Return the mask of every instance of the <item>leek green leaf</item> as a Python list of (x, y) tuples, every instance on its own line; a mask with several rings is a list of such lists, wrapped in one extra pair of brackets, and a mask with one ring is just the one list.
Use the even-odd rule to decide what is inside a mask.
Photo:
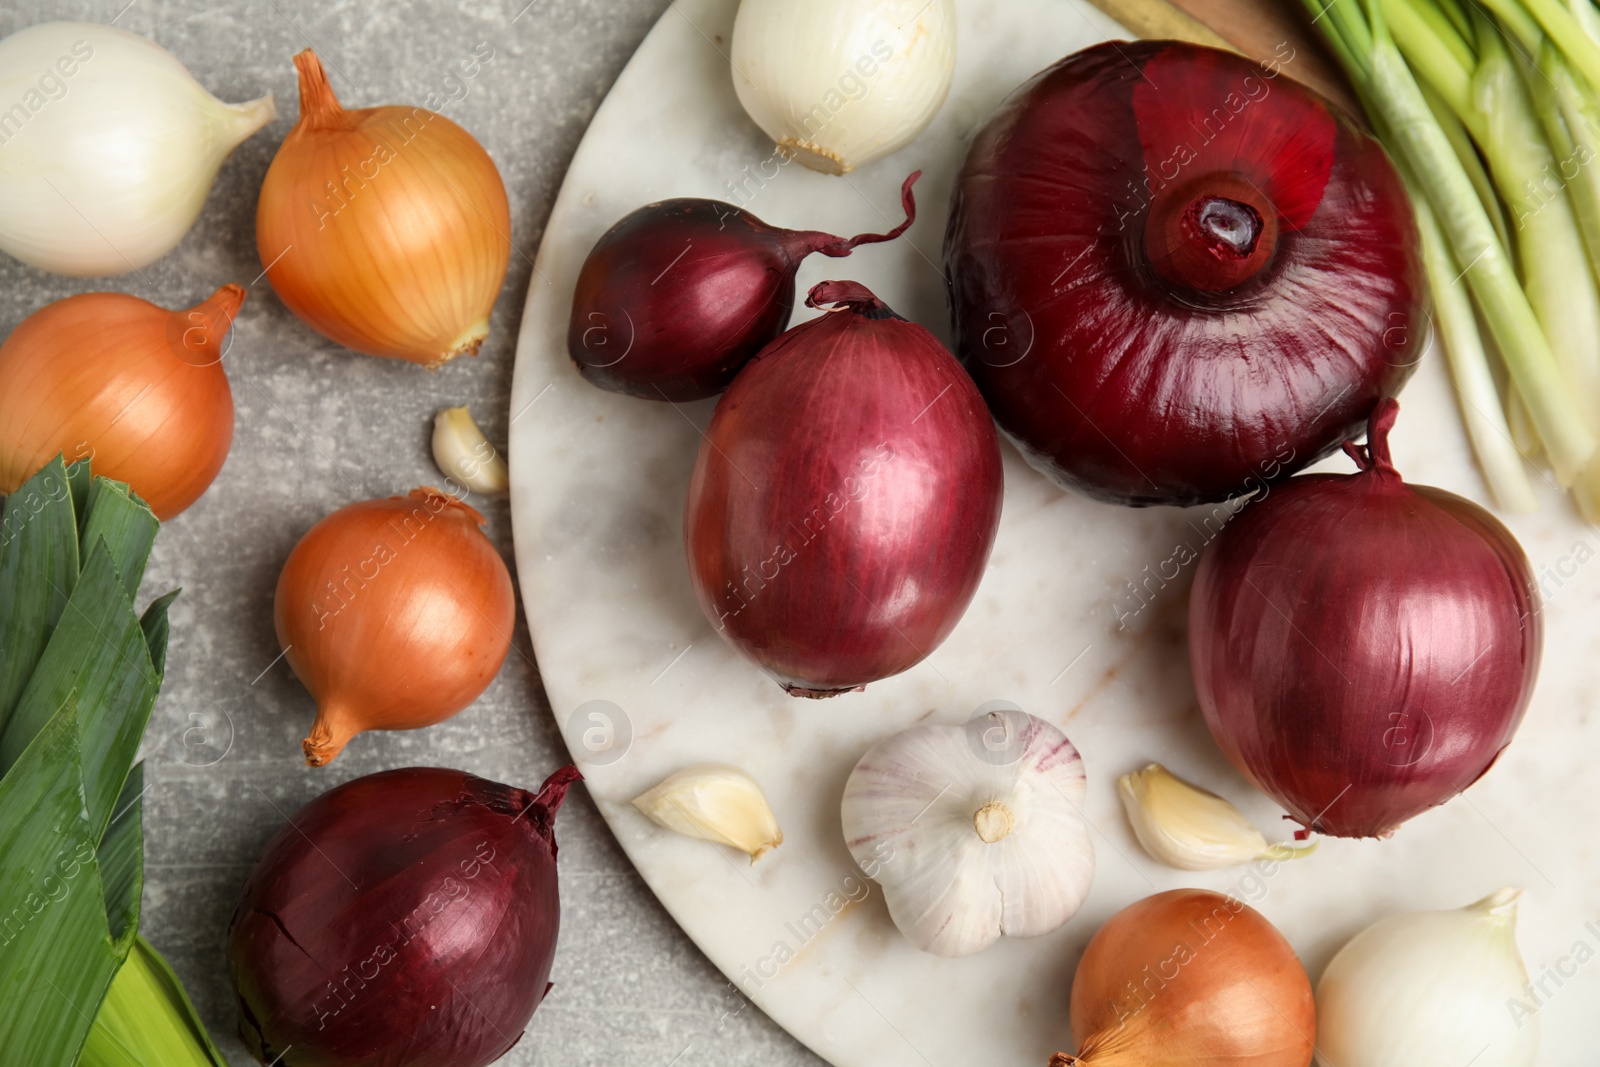
[(0, 1064), (4, 1067), (71, 1067), (87, 1037), (94, 1017), (127, 950), (110, 936), (95, 843), (97, 835), (86, 803), (76, 700), (69, 697), (32, 740), (0, 783), (0, 914)]
[(137, 933), (143, 881), (142, 823), (143, 767), (134, 763), (165, 669), (173, 590), (136, 615), (133, 604), (159, 524), (147, 505), (124, 484), (90, 476), (87, 460), (66, 467), (59, 456), (7, 500), (0, 524), (0, 859), (0, 1067), (127, 1067), (226, 1067), (169, 966)]
[(80, 518), (80, 545), (92, 546), (103, 537), (110, 551), (128, 597), (134, 597), (142, 580), (146, 562), (160, 524), (152, 512), (124, 483), (98, 477), (89, 489), (85, 509)]
[(80, 459), (66, 467), (66, 473), (74, 503), (74, 514), (81, 517), (85, 513), (88, 493), (93, 481), (89, 459)]
[(35, 668), (77, 580), (80, 563), (76, 520), (66, 471), (58, 456), (8, 497), (0, 526), (0, 730), (4, 729)]
[(136, 934), (140, 911), (143, 875), (142, 798), (144, 793), (143, 764), (139, 762), (130, 771), (98, 850), (98, 858), (104, 890), (109, 931), (113, 938), (122, 941)]
[(86, 801), (96, 841), (111, 817), (113, 804), (124, 783), (147, 724), (161, 680), (150, 661), (149, 648), (104, 540), (94, 546), (66, 609), (0, 741), (0, 772), (12, 765), (52, 713), (73, 691), (77, 693)]
[(152, 665), (157, 674), (164, 677), (165, 663), (169, 631), (168, 610), (182, 590), (175, 589), (152, 602), (140, 618), (140, 626), (144, 633)]

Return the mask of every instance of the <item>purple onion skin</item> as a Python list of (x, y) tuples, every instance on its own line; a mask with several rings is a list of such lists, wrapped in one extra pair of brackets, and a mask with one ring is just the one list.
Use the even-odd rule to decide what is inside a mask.
[(1198, 565), (1189, 613), (1191, 665), (1203, 715), (1220, 747), (1237, 769), (1311, 831), (1338, 837), (1385, 837), (1404, 821), (1455, 796), (1484, 774), (1511, 740), (1532, 695), (1542, 648), (1542, 623), (1532, 569), (1514, 536), (1483, 508), (1441, 489), (1405, 483), (1389, 462), (1386, 436), (1397, 405), (1389, 399), (1375, 413), (1367, 450), (1353, 451), (1368, 468), (1355, 475), (1306, 475), (1292, 479), (1246, 507), (1205, 550)]
[(569, 766), (551, 776), (538, 795), (452, 770), (414, 767), (373, 774), (340, 785), (305, 805), (269, 843), (247, 880), (228, 933), (230, 973), (240, 1011), (240, 1037), (260, 1063), (294, 1067), (483, 1067), (514, 1046), (547, 990), (559, 923), (554, 816), (578, 771)]
[[(955, 186), (944, 250), (957, 351), (1004, 429), (1032, 464), (1060, 486), (1124, 505), (1187, 505), (1224, 499), (1298, 470), (1358, 433), (1378, 398), (1396, 395), (1413, 370), (1424, 343), (1427, 297), (1414, 222), (1402, 183), (1380, 145), (1312, 90), (1228, 53), (1172, 42), (1099, 44), (1068, 57), (1019, 88), (976, 136)], [(1250, 206), (1264, 228), (1251, 256), (1232, 261), (1197, 245), (1189, 208), (1214, 195)]]
[(679, 402), (719, 395), (744, 365), (788, 326), (795, 295), (795, 278), (801, 261), (814, 252), (840, 258), (861, 244), (894, 239), (915, 220), (915, 205), (910, 191), (921, 172), (915, 172), (902, 187), (906, 223), (885, 234), (865, 234), (848, 239), (817, 231), (792, 231), (774, 227), (729, 203), (684, 197), (647, 205), (625, 216), (596, 243), (579, 272), (569, 324), (568, 351), (582, 376), (597, 387), (641, 398)]
[(698, 455), (685, 512), (686, 547), (696, 598), (713, 627), (795, 696), (825, 696), (858, 688), (918, 664), (949, 635), (977, 589), (997, 530), (1003, 485), (997, 433), (976, 389), (948, 351), (925, 329), (898, 317), (857, 282), (826, 282), (812, 289), (808, 305), (836, 304), (832, 311), (786, 332), (740, 374), (717, 406)]

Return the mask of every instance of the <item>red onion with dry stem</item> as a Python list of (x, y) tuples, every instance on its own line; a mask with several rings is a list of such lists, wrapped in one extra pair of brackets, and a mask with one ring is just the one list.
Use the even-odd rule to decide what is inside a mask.
[(793, 696), (826, 696), (860, 687), (918, 664), (950, 634), (976, 591), (993, 543), (1001, 507), (1002, 477), (997, 435), (979, 394), (953, 357), (924, 328), (902, 319), (859, 283), (834, 281), (813, 287), (806, 303), (832, 310), (785, 333), (741, 373), (717, 406), (695, 464), (685, 515), (685, 542), (696, 596), (707, 618), (738, 650), (768, 671)]
[(893, 240), (913, 224), (916, 216), (912, 187), (922, 172), (910, 174), (901, 188), (906, 221), (886, 233), (843, 238), (819, 231), (792, 231), (770, 226), (749, 212), (720, 201), (683, 197), (645, 205), (617, 222), (594, 246), (579, 273), (569, 325), (568, 350), (584, 379), (599, 387), (647, 399), (688, 402), (722, 393), (742, 367), (787, 327), (794, 302), (795, 277), (802, 260), (814, 253), (843, 258), (859, 245)]
[(1359, 474), (1298, 476), (1244, 509), (1206, 549), (1197, 568), (1189, 614), (1191, 662), (1201, 709), (1222, 750), (1241, 773), (1279, 802), (1307, 829), (1334, 836), (1384, 836), (1416, 814), (1451, 799), (1485, 773), (1511, 739), (1531, 698), (1542, 648), (1542, 625), (1532, 571), (1515, 537), (1486, 510), (1445, 490), (1406, 483), (1393, 466), (1387, 440), (1399, 406), (1386, 399), (1373, 414), (1367, 447), (1345, 446), (1362, 469)]
[(1410, 201), (1382, 147), (1314, 91), (1230, 53), (1170, 41), (1106, 42), (1068, 57), (1018, 89), (977, 135), (956, 183), (944, 249), (958, 351), (996, 416), (1033, 465), (1060, 484), (1123, 505), (1189, 504), (1238, 496), (1269, 471), (1294, 472), (1355, 434), (1379, 398), (1396, 394), (1412, 372), (1424, 342), (1426, 291)]
[(484, 1067), (516, 1044), (547, 989), (560, 920), (553, 820), (578, 770), (570, 765), (551, 776), (537, 794), (445, 768), (411, 768), (368, 775), (331, 789), (300, 809), (270, 841), (247, 878), (229, 928), (229, 970), (240, 1013), (239, 1035), (258, 1062), (283, 1067)]

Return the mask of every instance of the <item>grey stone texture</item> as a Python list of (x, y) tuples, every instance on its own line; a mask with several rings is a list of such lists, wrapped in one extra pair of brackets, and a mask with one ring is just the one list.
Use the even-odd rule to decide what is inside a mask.
[[(170, 958), (220, 1044), (237, 1065), (252, 1062), (238, 1041), (224, 954), (226, 925), (249, 865), (289, 812), (339, 782), (380, 769), (441, 764), (529, 787), (569, 759), (552, 720), (520, 609), (513, 654), (490, 689), (466, 712), (429, 730), (364, 735), (326, 769), (305, 768), (299, 747), (314, 715), (310, 697), (278, 656), (271, 603), (278, 571), (294, 543), (317, 519), (347, 503), (440, 481), (428, 450), (432, 416), (438, 408), (467, 402), (492, 441), (505, 442), (515, 337), (543, 226), (569, 160), (613, 80), (667, 4), (659, 0), (249, 0), (10, 0), (0, 8), (0, 36), (51, 19), (110, 22), (158, 40), (222, 100), (240, 101), (275, 92), (281, 115), (228, 159), (198, 223), (176, 251), (141, 272), (107, 280), (46, 275), (0, 255), (0, 331), (7, 332), (38, 307), (75, 293), (116, 289), (174, 308), (192, 305), (225, 281), (250, 286), (227, 365), (237, 407), (236, 435), (223, 473), (197, 505), (164, 526), (145, 581), (144, 598), (178, 585), (168, 676), (147, 737), (145, 933)], [(270, 161), (299, 111), (291, 55), (313, 45), (338, 71), (333, 82), (347, 107), (423, 102), (481, 41), (494, 46), (494, 58), (444, 112), (478, 137), (499, 165), (511, 199), (515, 251), (483, 353), (436, 371), (345, 351), (297, 322), (262, 279), (253, 231), (257, 192)], [(746, 1008), (651, 895), (580, 788), (564, 808), (558, 825), (563, 921), (552, 991), (505, 1064), (515, 1067), (811, 1067), (822, 1062), (753, 1007)], [(507, 505), (473, 500), (488, 515), (490, 535), (509, 562), (512, 552)]]

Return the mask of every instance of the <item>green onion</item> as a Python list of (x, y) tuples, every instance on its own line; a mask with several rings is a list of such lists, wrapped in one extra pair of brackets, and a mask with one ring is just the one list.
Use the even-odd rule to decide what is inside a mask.
[[(1600, 142), (1600, 13), (1586, 0), (1389, 0), (1302, 0), (1351, 78), (1380, 136), (1396, 157), (1412, 188), (1441, 341), (1455, 380), (1468, 433), (1491, 491), (1504, 509), (1528, 508), (1534, 500), (1520, 456), (1544, 453), (1561, 485), (1571, 486), (1584, 513), (1600, 517), (1600, 463), (1593, 462), (1600, 425), (1600, 292), (1594, 268), (1600, 263), (1600, 169), (1587, 166)], [(1496, 358), (1508, 377), (1500, 381)]]
[(1417, 213), (1425, 266), (1428, 274), (1437, 323), (1456, 387), (1464, 423), (1498, 507), (1509, 512), (1532, 512), (1538, 507), (1507, 421), (1476, 324), (1469, 295), (1430, 206), (1419, 197)]
[(1491, 173), (1508, 207), (1517, 235), (1522, 281), (1531, 303), (1589, 427), (1600, 425), (1600, 304), (1572, 205), (1559, 178), (1555, 159), (1524, 82), (1497, 28), (1478, 13), (1480, 62), (1473, 81), (1473, 97), (1484, 117), (1482, 146), (1489, 160)]

